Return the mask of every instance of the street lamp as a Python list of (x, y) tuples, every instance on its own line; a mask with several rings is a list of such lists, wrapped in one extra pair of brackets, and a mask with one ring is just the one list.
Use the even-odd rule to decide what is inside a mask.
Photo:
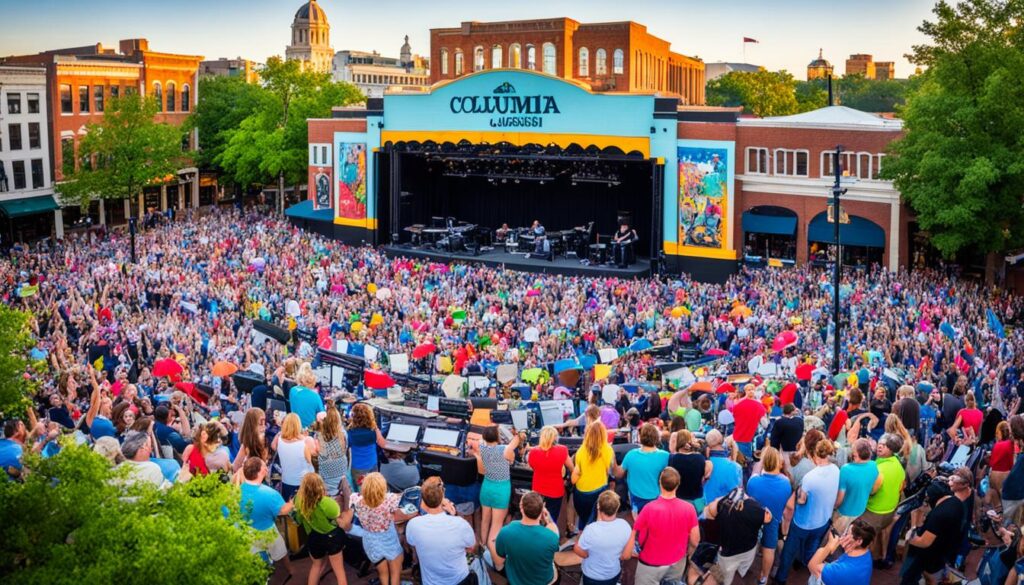
[(136, 264), (136, 218), (132, 216), (129, 220), (129, 232), (130, 236), (131, 256), (131, 260), (132, 264)]
[(834, 240), (834, 250), (835, 254), (833, 270), (833, 362), (833, 375), (838, 375), (840, 370), (840, 295), (839, 291), (841, 268), (840, 227), (841, 221), (840, 198), (848, 190), (841, 186), (842, 171), (841, 166), (841, 155), (844, 148), (838, 144), (834, 153), (834, 182), (832, 188), (832, 216)]

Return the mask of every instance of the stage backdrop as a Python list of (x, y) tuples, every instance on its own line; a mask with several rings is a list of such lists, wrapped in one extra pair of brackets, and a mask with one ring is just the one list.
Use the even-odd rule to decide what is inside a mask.
[(677, 254), (719, 259), (732, 259), (736, 258), (732, 243), (731, 211), (734, 197), (734, 144), (730, 142), (708, 141), (678, 141), (677, 153), (678, 193)]

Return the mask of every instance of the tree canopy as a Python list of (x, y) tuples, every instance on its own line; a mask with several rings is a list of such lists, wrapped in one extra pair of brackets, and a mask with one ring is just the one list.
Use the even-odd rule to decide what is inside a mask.
[(933, 9), (934, 20), (923, 23), (918, 29), (929, 38), (930, 43), (913, 47), (912, 62), (928, 67), (919, 86), (912, 92), (902, 113), (907, 134), (892, 144), (882, 170), (883, 177), (893, 180), (914, 213), (921, 228), (930, 232), (932, 244), (948, 258), (963, 250), (974, 250), (989, 254), (988, 279), (993, 280), (995, 254), (1024, 244), (1024, 209), (1021, 202), (1024, 186), (1024, 105), (1022, 31), (1019, 23), (1024, 22), (1024, 3), (992, 0), (966, 0), (953, 6), (943, 0)]
[(707, 84), (706, 97), (708, 105), (733, 107), (742, 106), (745, 112), (759, 117), (788, 115), (796, 112), (798, 104), (795, 93), (796, 81), (791, 74), (785, 71), (776, 72), (764, 70), (753, 72), (733, 71), (711, 81)]
[(64, 202), (76, 202), (86, 207), (91, 199), (132, 199), (140, 193), (145, 185), (160, 181), (188, 163), (188, 154), (182, 151), (183, 129), (164, 123), (156, 122), (154, 118), (160, 108), (154, 97), (144, 97), (137, 94), (128, 94), (108, 101), (101, 122), (88, 124), (86, 134), (79, 143), (79, 168), (56, 187)]
[[(240, 185), (266, 183), (279, 176), (291, 184), (305, 183), (307, 177), (308, 153), (307, 118), (329, 118), (333, 107), (356, 103), (363, 100), (362, 94), (351, 84), (331, 81), (329, 74), (303, 70), (298, 62), (272, 57), (260, 72), (261, 85), (252, 94), (245, 92), (245, 98), (253, 105), (234, 127), (226, 125), (216, 134), (224, 149), (213, 155), (213, 160)], [(203, 119), (207, 107), (215, 107), (216, 101), (207, 106), (201, 93), (196, 117)]]
[(243, 120), (260, 106), (260, 101), (263, 96), (260, 85), (248, 83), (241, 77), (212, 76), (202, 78), (199, 83), (199, 101), (196, 109), (189, 119), (188, 128), (198, 128), (201, 147), (197, 154), (197, 163), (201, 168), (218, 170), (221, 182), (237, 182), (233, 174), (225, 171), (217, 161), (227, 147), (228, 131), (238, 128)]
[(118, 583), (124, 585), (159, 583), (224, 583), (261, 584), (267, 579), (267, 565), (249, 550), (257, 536), (240, 517), (238, 488), (221, 482), (215, 474), (175, 485), (165, 492), (150, 485), (125, 485), (123, 469), (112, 468), (106, 459), (82, 445), (64, 442), (60, 453), (48, 459), (26, 452), (24, 482), (0, 481), (0, 582), (22, 585), (64, 583)]
[(29, 326), (31, 315), (2, 304), (0, 308), (0, 420), (13, 416), (22, 416), (30, 404), (29, 399), (34, 388), (34, 378), (30, 375), (27, 379), (25, 375), (31, 366), (28, 353), (33, 344), (33, 340)]

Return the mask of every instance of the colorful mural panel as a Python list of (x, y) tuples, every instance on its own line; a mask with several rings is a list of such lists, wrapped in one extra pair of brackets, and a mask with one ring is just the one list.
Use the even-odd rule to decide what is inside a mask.
[(366, 143), (350, 143), (342, 142), (337, 144), (338, 160), (338, 195), (337, 217), (351, 219), (366, 219), (367, 193), (366, 174), (367, 152)]
[(680, 246), (721, 250), (729, 249), (728, 234), (729, 209), (729, 151), (724, 148), (681, 146), (677, 150), (678, 162), (679, 197), (678, 240)]

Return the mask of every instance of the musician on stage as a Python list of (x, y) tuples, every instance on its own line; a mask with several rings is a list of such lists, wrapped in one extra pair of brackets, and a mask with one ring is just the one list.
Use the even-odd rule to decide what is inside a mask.
[(627, 222), (623, 221), (620, 225), (619, 229), (612, 241), (613, 260), (619, 268), (627, 268), (628, 247), (638, 240), (638, 234)]
[(505, 242), (511, 230), (507, 223), (503, 223), (501, 227), (497, 229), (495, 234), (497, 242)]
[(544, 242), (546, 238), (546, 230), (539, 220), (534, 220), (531, 227), (531, 232), (536, 238), (534, 244), (534, 252), (540, 254), (544, 252)]

